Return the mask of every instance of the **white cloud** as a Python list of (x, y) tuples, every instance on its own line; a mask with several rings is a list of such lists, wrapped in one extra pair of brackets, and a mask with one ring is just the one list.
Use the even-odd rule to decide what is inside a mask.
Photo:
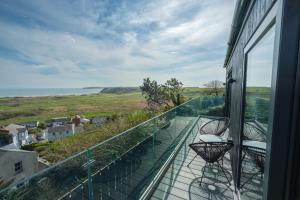
[[(96, 3), (85, 1), (70, 5), (65, 2), (33, 2), (23, 7), (12, 10), (13, 6), (9, 4), (2, 7), (13, 15), (26, 16), (21, 22), (12, 21), (9, 17), (0, 19), (0, 48), (9, 49), (25, 57), (28, 62), (23, 59), (16, 59), (17, 55), (7, 56), (0, 56), (1, 76), (0, 85), (15, 86), (19, 85), (31, 87), (79, 87), (91, 85), (110, 86), (118, 86), (122, 85), (135, 86), (140, 84), (143, 78), (148, 76), (161, 82), (171, 77), (176, 77), (187, 85), (199, 86), (212, 79), (224, 79), (225, 72), (222, 67), (231, 20), (234, 7), (231, 0), (225, 3), (221, 0), (207, 1), (190, 0), (186, 1), (175, 0), (173, 1), (139, 1), (135, 3), (123, 1), (119, 4), (107, 6), (107, 2)], [(18, 71), (21, 78), (16, 80), (4, 78), (4, 76), (13, 76)], [(28, 24), (29, 18), (33, 25)]]

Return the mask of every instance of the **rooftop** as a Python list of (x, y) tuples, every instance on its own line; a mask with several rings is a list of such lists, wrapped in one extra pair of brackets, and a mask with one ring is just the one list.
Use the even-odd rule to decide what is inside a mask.
[(71, 131), (73, 127), (73, 125), (71, 124), (64, 124), (66, 125), (62, 125), (50, 127), (48, 128), (48, 132), (52, 133), (53, 132), (58, 132)]
[(26, 127), (21, 125), (15, 124), (11, 124), (7, 126), (6, 125), (5, 129), (9, 130), (10, 134), (16, 133), (21, 131), (21, 132), (26, 130)]

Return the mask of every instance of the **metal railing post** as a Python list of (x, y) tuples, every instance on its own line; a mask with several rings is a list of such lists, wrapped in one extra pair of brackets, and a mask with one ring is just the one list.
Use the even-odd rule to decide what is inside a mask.
[[(154, 149), (155, 145), (156, 135), (157, 132), (154, 127), (154, 129), (152, 141), (152, 149), (153, 153), (155, 153)], [(157, 126), (158, 125), (155, 119), (154, 122), (155, 126)]]
[(88, 160), (86, 164), (85, 165), (86, 169), (87, 168), (88, 177), (88, 181), (89, 195), (89, 200), (93, 200), (94, 199), (93, 196), (93, 184), (91, 170), (92, 172), (91, 167), (94, 162), (95, 162), (92, 158), (91, 152), (90, 149), (87, 149), (86, 156), (87, 154), (87, 160)]

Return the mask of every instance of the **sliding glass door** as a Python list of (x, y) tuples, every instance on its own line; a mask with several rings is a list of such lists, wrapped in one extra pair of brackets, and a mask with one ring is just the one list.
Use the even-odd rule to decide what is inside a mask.
[(252, 45), (245, 53), (245, 90), (243, 124), (241, 151), (241, 166), (240, 189), (242, 199), (261, 199), (263, 192), (263, 186), (266, 151), (269, 144), (267, 142), (268, 134), (268, 123), (270, 111), (271, 95), (272, 91), (271, 86), (273, 60), (273, 56), (275, 35), (275, 25), (273, 25), (262, 32), (262, 33)]

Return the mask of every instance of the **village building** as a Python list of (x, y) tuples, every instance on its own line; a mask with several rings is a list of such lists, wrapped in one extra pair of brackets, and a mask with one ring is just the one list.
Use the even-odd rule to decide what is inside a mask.
[(7, 183), (13, 183), (20, 180), (30, 176), (35, 173), (39, 170), (38, 153), (33, 151), (28, 151), (22, 150), (20, 149), (12, 143), (12, 144), (4, 146), (0, 148), (0, 164), (1, 168), (0, 173), (0, 182)]
[(12, 137), (12, 143), (19, 148), (21, 147), (19, 146), (25, 145), (31, 143), (32, 139), (28, 134), (28, 132), (25, 126), (23, 126), (15, 124), (11, 124), (5, 127), (5, 129), (9, 131), (9, 133)]
[(27, 122), (19, 123), (19, 125), (24, 126), (28, 129), (31, 128), (37, 128), (39, 125), (39, 121), (29, 121), (31, 122)]
[(44, 138), (50, 142), (55, 140), (62, 139), (66, 137), (71, 136), (75, 134), (75, 125), (73, 124), (67, 124), (63, 125), (59, 125), (51, 127), (48, 128), (46, 132), (45, 130), (45, 134)]
[(92, 124), (98, 125), (99, 126), (103, 124), (107, 121), (107, 118), (105, 117), (95, 117), (91, 119), (90, 122)]
[(0, 127), (0, 147), (7, 145), (13, 142), (13, 138), (12, 135), (9, 134), (9, 130), (5, 129), (4, 127)]
[(69, 124), (71, 120), (70, 119), (69, 117), (59, 117), (57, 118), (52, 118), (48, 124), (49, 127), (54, 126), (59, 126), (67, 124)]

